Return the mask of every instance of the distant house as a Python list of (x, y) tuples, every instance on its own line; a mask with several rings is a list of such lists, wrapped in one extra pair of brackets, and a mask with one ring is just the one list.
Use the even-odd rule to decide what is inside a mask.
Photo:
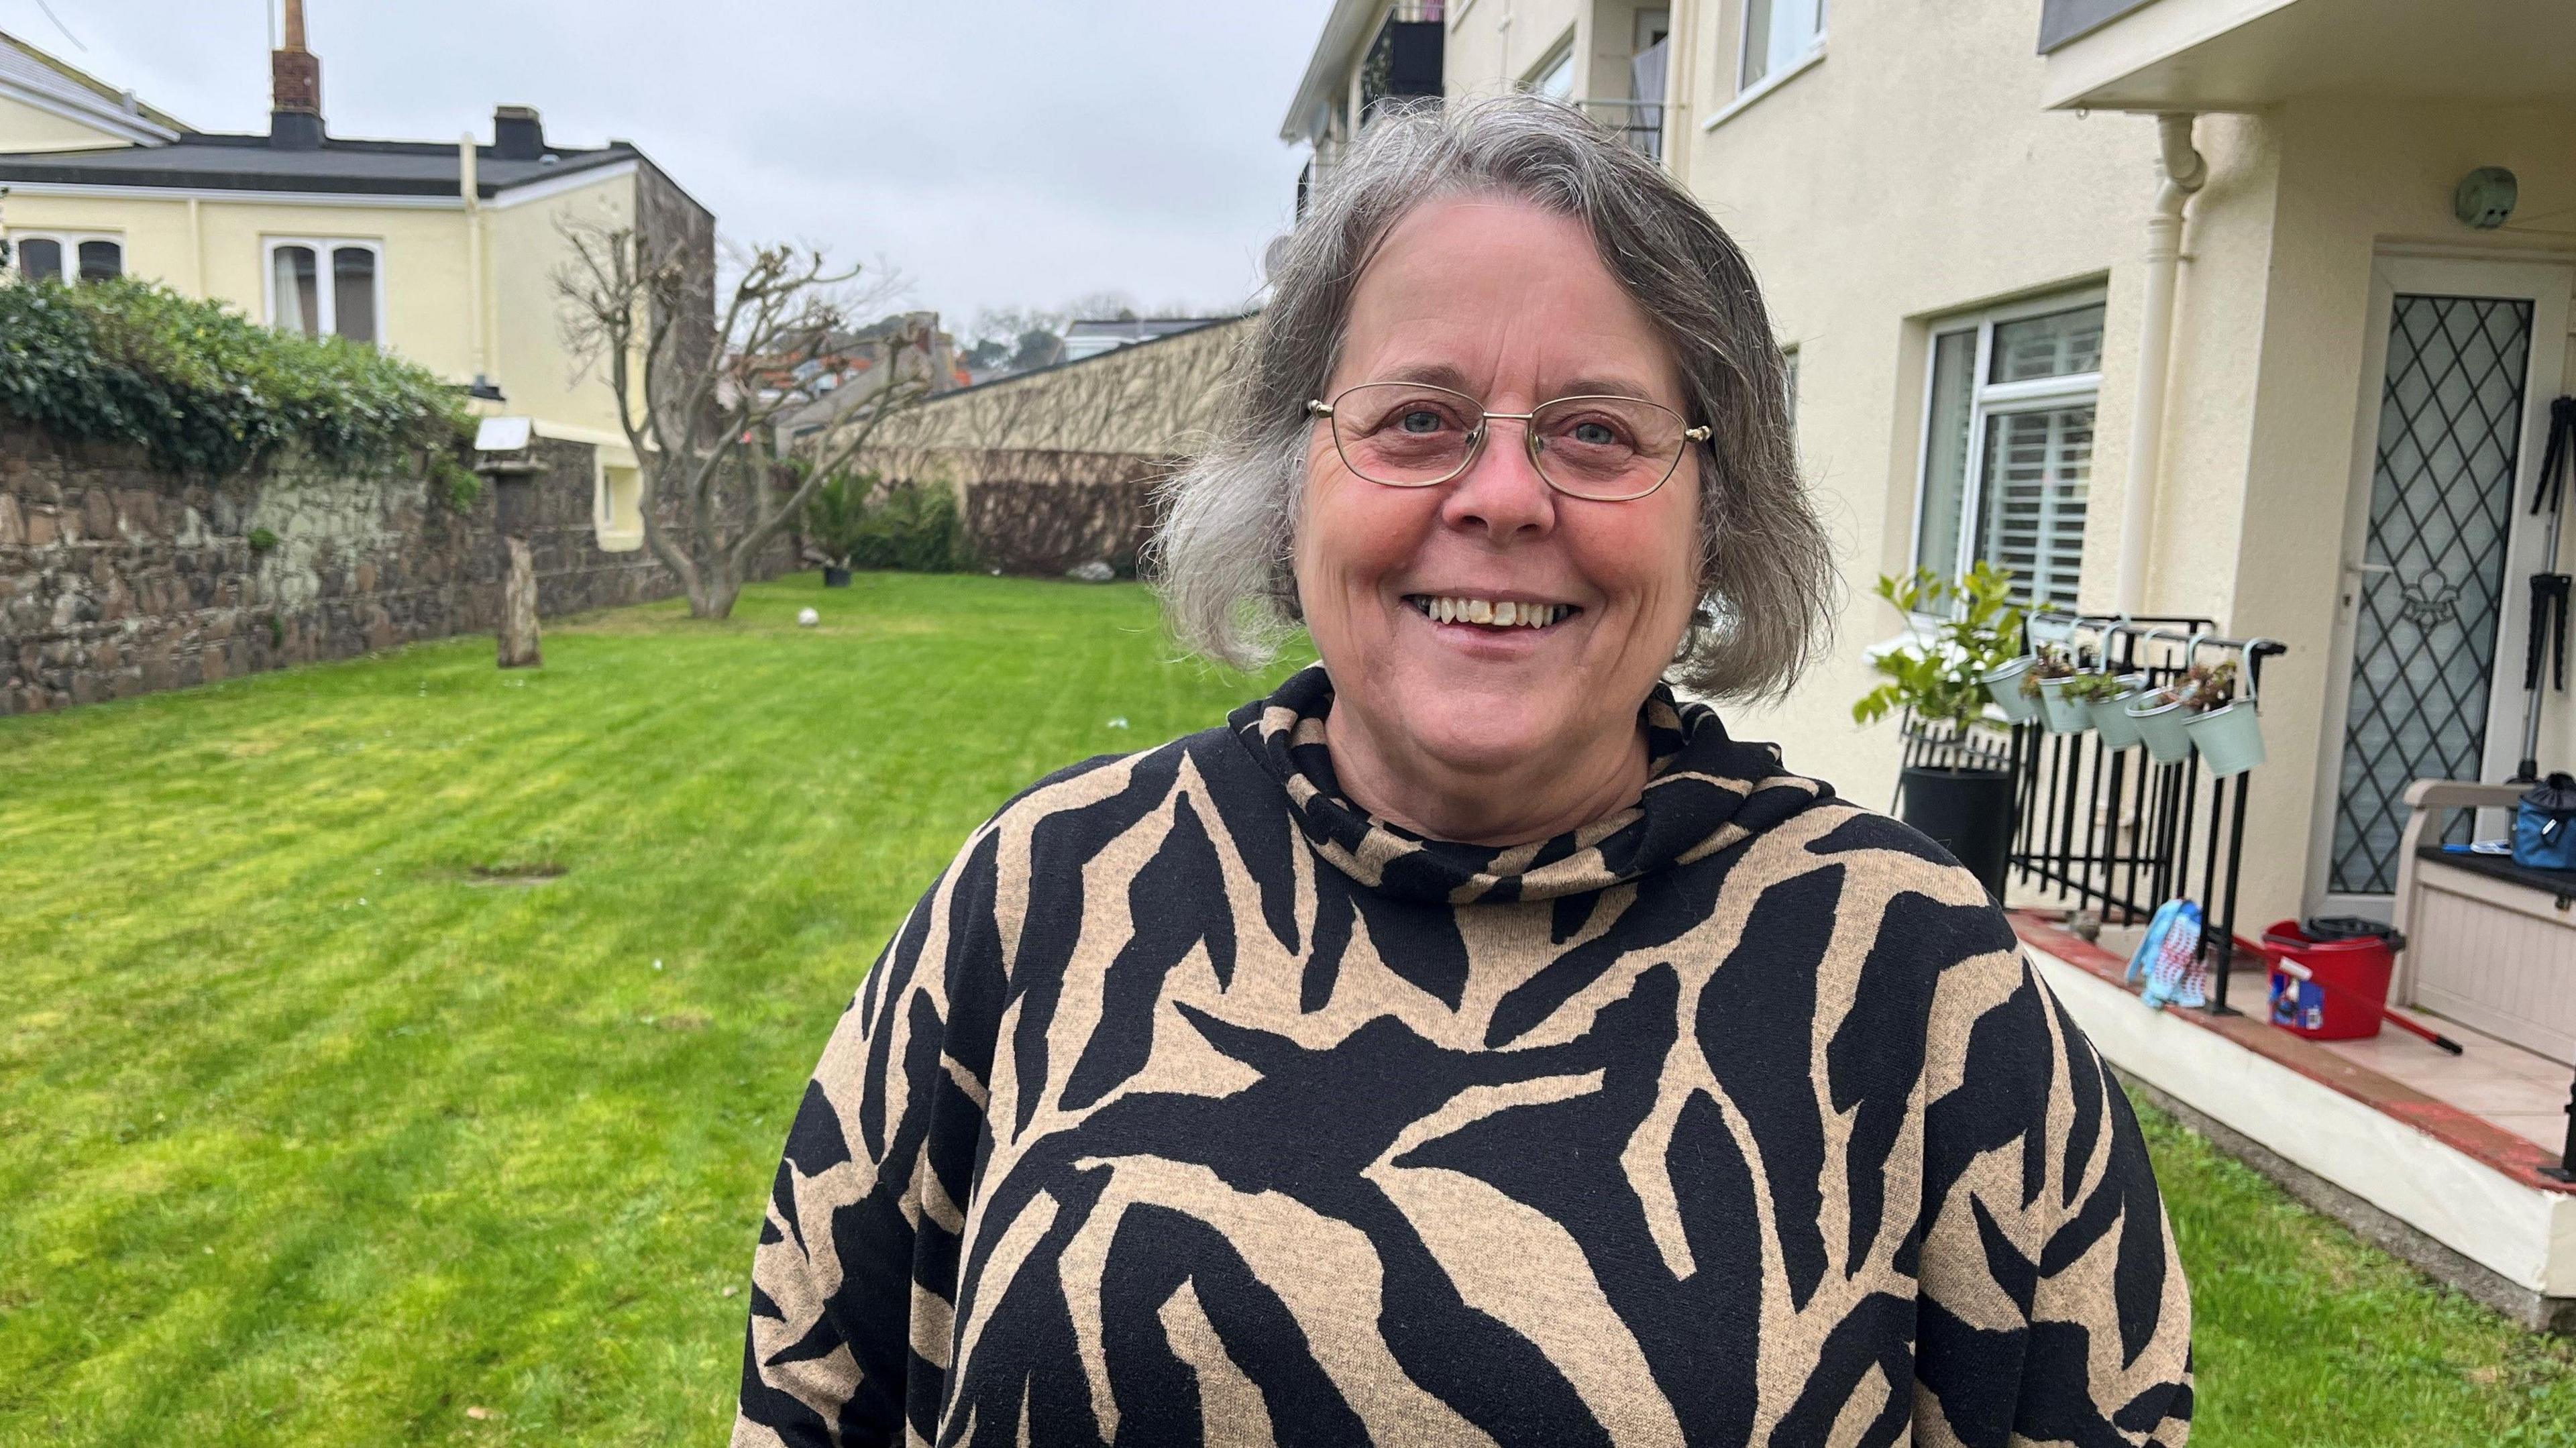
[[(17, 274), (75, 281), (133, 274), (190, 296), (219, 298), (280, 329), (341, 337), (398, 351), (481, 397), (483, 409), (534, 417), (541, 434), (597, 447), (596, 536), (611, 551), (641, 547), (635, 461), (605, 384), (566, 350), (552, 278), (569, 256), (559, 226), (567, 219), (637, 229), (661, 246), (676, 244), (712, 279), (714, 218), (628, 141), (583, 148), (549, 140), (534, 108), (499, 106), (489, 142), (352, 140), (329, 134), (324, 121), (319, 58), (306, 47), (302, 0), (287, 0), (285, 46), (272, 54), (273, 110), (267, 134), (202, 133), (6, 34), (0, 34), (0, 217)], [(712, 347), (712, 321), (697, 330)]]
[(962, 364), (952, 335), (940, 328), (937, 312), (919, 311), (891, 315), (831, 337), (791, 365), (765, 369), (759, 374), (764, 388), (811, 398), (805, 406), (782, 412), (778, 425), (780, 451), (790, 451), (795, 437), (831, 427), (845, 415), (893, 382), (910, 382), (933, 396), (967, 386), (974, 380)]
[(1129, 318), (1077, 320), (1069, 324), (1064, 334), (1062, 361), (1077, 361), (1130, 345), (1203, 328), (1229, 318), (1195, 317), (1191, 318)]

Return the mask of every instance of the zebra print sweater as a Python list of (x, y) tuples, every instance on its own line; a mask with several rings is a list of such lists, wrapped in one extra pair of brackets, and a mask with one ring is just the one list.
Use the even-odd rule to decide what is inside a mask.
[(1659, 692), (1644, 709), (1653, 772), (1639, 804), (1562, 838), (1498, 851), (1423, 839), (1362, 814), (1337, 790), (1321, 727), (1332, 686), (1312, 668), (1214, 730), (1050, 776), (982, 826), (898, 931), (829, 1042), (792, 1125), (756, 1250), (736, 1444), (2181, 1444), (2192, 1405), (2186, 1290), (2138, 1128), (2118, 1085), (2032, 972), (1976, 881), (1921, 836), (1784, 770), (1772, 748), (1730, 740), (1712, 712)]

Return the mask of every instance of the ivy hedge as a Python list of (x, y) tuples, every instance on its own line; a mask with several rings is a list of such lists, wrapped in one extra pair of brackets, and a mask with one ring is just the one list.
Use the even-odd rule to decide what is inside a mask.
[(471, 438), (471, 421), (459, 393), (419, 365), (344, 338), (310, 339), (267, 329), (220, 302), (193, 300), (151, 283), (121, 280), (75, 286), (54, 282), (0, 286), (0, 408), (69, 440), (141, 444), (157, 467), (185, 473), (225, 477), (287, 454), (346, 470), (411, 467), (425, 455), (433, 473), (459, 501), (470, 497), (477, 481), (456, 456)]

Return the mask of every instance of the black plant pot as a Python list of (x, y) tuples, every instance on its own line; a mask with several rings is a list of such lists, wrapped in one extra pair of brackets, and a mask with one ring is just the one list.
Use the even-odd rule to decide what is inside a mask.
[(2013, 774), (2004, 770), (1909, 766), (1902, 771), (1902, 819), (1944, 847), (1965, 865), (1999, 902), (2003, 898), (2006, 869), (2015, 822)]
[(828, 588), (845, 588), (851, 586), (852, 574), (850, 568), (836, 567), (826, 565), (823, 570), (823, 585)]

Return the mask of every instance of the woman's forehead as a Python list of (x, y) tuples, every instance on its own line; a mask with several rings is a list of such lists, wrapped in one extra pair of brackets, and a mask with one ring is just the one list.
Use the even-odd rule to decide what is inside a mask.
[(1477, 393), (1489, 386), (1541, 386), (1555, 395), (1608, 391), (1677, 400), (1678, 378), (1668, 348), (1652, 321), (1603, 263), (1591, 234), (1580, 220), (1516, 198), (1472, 195), (1428, 200), (1395, 223), (1354, 284), (1336, 380), (1411, 380)]

